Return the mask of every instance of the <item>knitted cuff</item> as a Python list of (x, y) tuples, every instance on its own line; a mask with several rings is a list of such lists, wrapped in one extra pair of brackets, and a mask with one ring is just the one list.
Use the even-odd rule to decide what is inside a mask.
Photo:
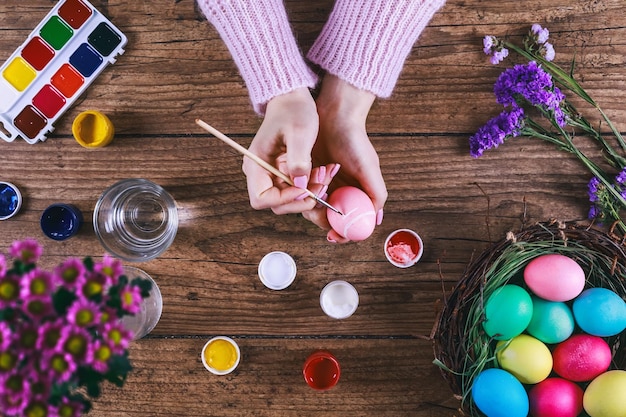
[(361, 89), (369, 91), (380, 97), (389, 97), (392, 93), (405, 61), (417, 39), (436, 11), (444, 5), (445, 0), (405, 0), (401, 1), (379, 0), (358, 1), (352, 0), (337, 0), (327, 22), (307, 55), (308, 59), (330, 73)]
[(313, 88), (317, 82), (317, 77), (307, 65), (295, 41), (282, 0), (198, 0), (199, 7), (219, 33), (230, 52), (246, 84), (254, 110), (260, 114), (264, 113), (268, 101), (275, 96), (287, 93), (301, 87)]

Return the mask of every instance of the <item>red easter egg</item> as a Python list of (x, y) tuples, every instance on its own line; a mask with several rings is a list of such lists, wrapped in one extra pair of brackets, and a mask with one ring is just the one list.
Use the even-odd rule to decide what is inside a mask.
[(605, 340), (597, 336), (586, 334), (577, 334), (558, 344), (553, 351), (553, 369), (558, 375), (571, 381), (580, 382), (589, 381), (604, 372), (609, 368), (611, 361), (611, 349)]
[(583, 397), (584, 393), (581, 387), (573, 382), (560, 378), (547, 378), (532, 387), (529, 392), (530, 415), (534, 417), (576, 417), (583, 411)]
[(340, 235), (352, 241), (362, 241), (372, 234), (376, 225), (376, 214), (374, 206), (371, 200), (367, 194), (358, 188), (350, 186), (345, 186), (337, 189), (330, 195), (327, 201), (334, 207), (341, 211), (343, 215), (327, 209), (327, 218), (332, 228)]

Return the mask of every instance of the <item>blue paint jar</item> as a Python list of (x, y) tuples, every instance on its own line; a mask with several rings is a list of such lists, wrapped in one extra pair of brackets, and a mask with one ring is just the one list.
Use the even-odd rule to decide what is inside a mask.
[(61, 241), (75, 235), (80, 228), (83, 222), (83, 217), (81, 211), (75, 206), (68, 204), (57, 203), (46, 208), (42, 214), (40, 221), (40, 225), (42, 230), (46, 236), (54, 240)]
[(5, 220), (11, 217), (16, 214), (19, 210), (21, 206), (22, 202), (22, 197), (20, 192), (18, 188), (14, 185), (8, 182), (0, 182), (0, 220)]

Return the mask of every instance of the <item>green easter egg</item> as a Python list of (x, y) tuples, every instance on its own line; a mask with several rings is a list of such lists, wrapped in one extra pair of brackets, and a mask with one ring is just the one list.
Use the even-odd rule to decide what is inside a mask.
[(485, 305), (485, 320), (482, 325), (487, 334), (497, 340), (508, 340), (522, 333), (527, 327), (531, 320), (533, 313), (533, 305), (531, 297), (527, 291), (521, 287), (516, 285), (509, 284), (498, 288), (490, 295)]
[(533, 312), (531, 320), (526, 331), (536, 338), (547, 344), (554, 344), (559, 343), (567, 339), (573, 333), (575, 326), (574, 316), (568, 305), (562, 302), (549, 301), (539, 297), (532, 296), (533, 306)]

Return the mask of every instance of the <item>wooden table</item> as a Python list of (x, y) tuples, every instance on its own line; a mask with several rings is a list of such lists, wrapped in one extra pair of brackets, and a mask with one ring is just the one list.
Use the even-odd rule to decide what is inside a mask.
[[(0, 224), (0, 247), (5, 248), (14, 240), (33, 236), (45, 245), (44, 263), (52, 267), (67, 256), (103, 256), (90, 222), (96, 200), (109, 185), (124, 178), (145, 178), (164, 186), (177, 201), (181, 225), (173, 245), (158, 259), (136, 265), (156, 278), (164, 299), (162, 319), (150, 335), (130, 346), (134, 370), (121, 390), (107, 384), (90, 415), (111, 417), (134, 416), (455, 416), (459, 405), (434, 365), (431, 332), (445, 290), (449, 292), (473, 256), (521, 225), (549, 219), (584, 220), (587, 213), (586, 172), (576, 160), (544, 143), (524, 138), (516, 139), (476, 160), (468, 155), (468, 137), (498, 110), (490, 90), (502, 67), (492, 67), (481, 51), (483, 35), (521, 37), (535, 21), (548, 27), (557, 50), (557, 62), (564, 65), (576, 56), (576, 74), (621, 130), (626, 131), (626, 7), (622, 0), (449, 1), (428, 26), (409, 58), (391, 99), (376, 101), (368, 121), (368, 130), (379, 153), (389, 192), (384, 222), (367, 241), (338, 246), (326, 243), (325, 233), (297, 215), (278, 216), (249, 208), (240, 155), (200, 130), (193, 119), (202, 118), (247, 146), (261, 121), (252, 111), (244, 85), (222, 41), (191, 0), (93, 1), (130, 39), (125, 52), (57, 123), (57, 128), (47, 141), (32, 145), (20, 140), (0, 144), (0, 179), (17, 184), (25, 198), (20, 214)], [(6, 0), (0, 4), (0, 58), (5, 61), (56, 2), (39, 0)], [(117, 129), (113, 144), (103, 149), (84, 149), (71, 136), (71, 124), (78, 112), (94, 108), (109, 115)], [(38, 225), (43, 209), (54, 202), (74, 203), (87, 219), (78, 235), (61, 243), (45, 238)], [(426, 248), (422, 260), (414, 267), (399, 270), (386, 261), (382, 249), (385, 237), (396, 228), (410, 228), (420, 232)], [(202, 367), (199, 350), (214, 335), (232, 336), (242, 348), (242, 364), (229, 376), (213, 376)], [(309, 389), (302, 377), (302, 363), (316, 348), (332, 350), (343, 367), (339, 384), (327, 393)], [(312, 44), (333, 4), (331, 0), (286, 1), (293, 25), (304, 51)], [(324, 285), (335, 279), (347, 280), (358, 289), (361, 304), (353, 317), (339, 321), (326, 317), (319, 307), (319, 294)], [(299, 270), (294, 284), (284, 291), (269, 291), (257, 278), (257, 266), (263, 255), (274, 250), (286, 251), (295, 258)]]

